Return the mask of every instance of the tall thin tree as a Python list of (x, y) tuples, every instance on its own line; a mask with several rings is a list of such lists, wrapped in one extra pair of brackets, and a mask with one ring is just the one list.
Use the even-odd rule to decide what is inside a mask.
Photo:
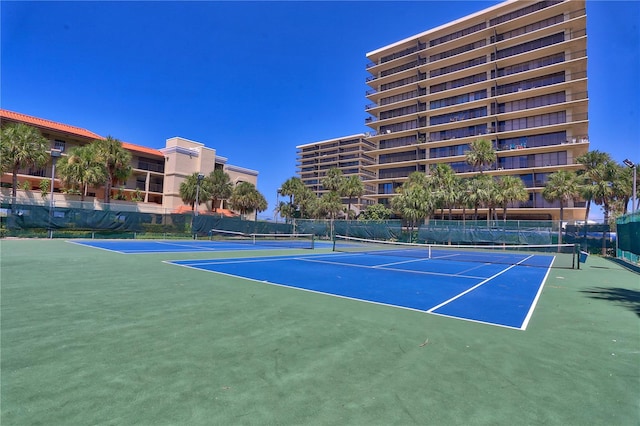
[(68, 155), (63, 157), (58, 160), (57, 170), (58, 174), (65, 184), (67, 188), (80, 190), (81, 201), (84, 201), (87, 195), (89, 187), (101, 184), (106, 181), (106, 171), (103, 165), (96, 161), (95, 148), (94, 144), (74, 147), (69, 151)]
[(233, 189), (233, 185), (228, 174), (222, 169), (214, 169), (207, 178), (205, 186), (208, 186), (209, 194), (212, 201), (212, 208), (213, 212), (217, 212), (218, 202), (219, 200), (222, 209), (222, 201), (227, 199), (231, 196)]
[(503, 212), (503, 221), (506, 221), (507, 215), (507, 208), (510, 203), (526, 201), (530, 197), (523, 182), (521, 179), (515, 176), (503, 176), (498, 179), (497, 184), (498, 203), (502, 206)]
[(579, 189), (578, 179), (575, 173), (570, 171), (561, 170), (551, 174), (542, 193), (544, 199), (548, 201), (560, 201), (560, 222), (558, 228), (558, 244), (562, 244), (562, 230), (564, 218), (564, 207), (566, 203), (578, 196), (580, 192)]
[(121, 141), (108, 135), (106, 139), (94, 140), (96, 160), (104, 166), (106, 172), (104, 200), (105, 203), (110, 203), (111, 197), (111, 191), (114, 185), (121, 181), (125, 182), (131, 173), (131, 153), (123, 148)]
[(359, 199), (364, 193), (364, 187), (362, 182), (360, 178), (355, 175), (351, 175), (343, 180), (341, 187), (339, 189), (339, 194), (344, 197), (348, 200), (347, 214), (347, 218), (349, 218), (351, 211), (351, 207), (353, 198)]
[(34, 127), (21, 123), (9, 123), (1, 129), (0, 140), (0, 165), (3, 172), (12, 172), (12, 205), (17, 196), (18, 179), (17, 178), (19, 171), (24, 168), (33, 167), (40, 168), (45, 166), (50, 158), (47, 152), (49, 148), (49, 143), (47, 139), (42, 136), (39, 130)]
[(497, 158), (496, 152), (492, 145), (491, 141), (484, 139), (478, 139), (470, 143), (469, 148), (465, 153), (467, 163), (473, 166), (474, 170), (479, 169), (480, 173), (484, 172), (486, 166), (493, 164)]

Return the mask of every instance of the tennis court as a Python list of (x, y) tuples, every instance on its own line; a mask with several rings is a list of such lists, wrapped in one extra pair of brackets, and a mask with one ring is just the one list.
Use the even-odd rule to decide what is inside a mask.
[[(61, 240), (11, 239), (0, 241), (2, 279), (0, 305), (2, 336), (0, 395), (2, 425), (174, 424), (385, 425), (435, 424), (440, 425), (614, 425), (638, 424), (638, 384), (640, 292), (637, 275), (600, 256), (591, 256), (581, 269), (551, 269), (526, 332), (355, 300), (303, 291), (189, 267), (177, 267), (166, 260), (235, 260), (243, 255), (253, 262), (258, 255), (347, 263), (345, 270), (369, 271), (374, 259), (387, 263), (402, 261), (389, 255), (331, 253), (329, 249), (301, 250), (156, 253), (141, 255), (95, 249)], [(420, 275), (426, 283), (434, 274), (386, 271), (402, 286), (409, 275)], [(322, 265), (319, 276), (338, 280), (340, 268)], [(434, 263), (415, 254), (405, 265)], [(543, 267), (515, 266), (511, 270), (548, 270)], [(359, 288), (373, 284), (365, 278), (357, 278)], [(468, 262), (486, 273), (482, 262)], [(264, 265), (279, 263), (263, 257)], [(384, 267), (401, 269), (403, 264)]]
[[(126, 254), (178, 253), (185, 252), (217, 252), (259, 250), (296, 249), (313, 249), (316, 243), (312, 234), (249, 234), (225, 231), (223, 236), (220, 231), (214, 235), (212, 233), (210, 239), (184, 240), (73, 240), (68, 242), (109, 251)], [(321, 247), (324, 243), (319, 243)]]
[(537, 257), (536, 263), (547, 267), (523, 266), (517, 262), (511, 265), (470, 261), (452, 261), (448, 259), (404, 257), (396, 253), (392, 258), (387, 254), (365, 253), (360, 252), (302, 256), (281, 256), (223, 259), (178, 260), (166, 263), (238, 277), (260, 282), (369, 302), (426, 312), (455, 318), (524, 330), (529, 321), (549, 270), (553, 256), (527, 256), (527, 260)]

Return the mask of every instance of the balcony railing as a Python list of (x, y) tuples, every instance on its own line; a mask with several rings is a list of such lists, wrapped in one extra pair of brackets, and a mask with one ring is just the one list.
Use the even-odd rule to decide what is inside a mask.
[(150, 184), (149, 187), (149, 191), (152, 192), (162, 193), (163, 191), (163, 185), (161, 184)]
[(584, 16), (586, 13), (585, 8), (580, 10), (571, 12), (567, 17), (562, 13), (550, 18), (540, 21), (512, 30), (491, 37), (491, 43), (495, 43), (522, 35), (549, 27), (578, 17)]
[(151, 171), (153, 172), (164, 173), (164, 166), (163, 164), (151, 163), (144, 161), (138, 161), (138, 169)]
[(533, 121), (533, 123), (529, 124), (528, 121), (522, 126), (522, 120), (518, 120), (518, 127), (516, 128), (511, 124), (498, 125), (497, 128), (498, 133), (516, 131), (541, 127), (546, 127), (556, 125), (588, 120), (588, 113), (583, 113), (581, 114), (572, 114), (559, 119), (553, 122), (544, 122), (544, 118), (541, 118), (539, 123), (537, 117), (526, 117), (522, 119), (528, 119)]
[(418, 42), (415, 46), (410, 47), (398, 52), (396, 52), (381, 58), (378, 63), (372, 62), (368, 62), (366, 65), (366, 69), (368, 69), (381, 64), (389, 62), (393, 60), (409, 56), (418, 52), (425, 50), (427, 46), (426, 43), (422, 43)]
[(541, 78), (533, 79), (517, 82), (502, 86), (496, 87), (492, 87), (491, 92), (491, 96), (497, 96), (526, 91), (527, 90), (561, 84), (585, 78), (587, 77), (586, 71), (584, 72), (578, 72), (567, 75), (562, 73), (558, 73)]

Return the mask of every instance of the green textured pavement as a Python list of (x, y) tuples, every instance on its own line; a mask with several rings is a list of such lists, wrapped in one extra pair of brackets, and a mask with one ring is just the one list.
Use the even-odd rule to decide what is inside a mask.
[[(0, 244), (1, 348), (1, 425), (552, 425), (639, 425), (640, 417), (640, 276), (606, 259), (590, 256), (582, 270), (552, 270), (526, 332), (284, 288), (166, 264), (161, 261), (213, 257), (210, 253), (124, 255), (53, 240), (1, 240)], [(241, 252), (226, 256), (248, 256), (260, 253)]]

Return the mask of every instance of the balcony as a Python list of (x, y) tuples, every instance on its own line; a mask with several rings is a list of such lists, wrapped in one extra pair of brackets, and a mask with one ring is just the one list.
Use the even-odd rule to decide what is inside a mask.
[(421, 43), (418, 41), (416, 45), (391, 54), (386, 56), (381, 57), (377, 63), (373, 61), (366, 63), (366, 70), (374, 67), (380, 65), (393, 61), (397, 59), (404, 58), (413, 54), (415, 54), (426, 49), (427, 45), (426, 43)]
[(497, 129), (498, 133), (513, 132), (538, 128), (550, 128), (557, 125), (561, 125), (569, 123), (584, 121), (588, 121), (588, 114), (585, 113), (581, 114), (568, 114), (568, 116), (563, 117), (559, 117), (556, 119), (549, 118), (548, 120), (543, 116), (526, 117), (517, 121), (518, 123), (516, 128), (513, 124), (498, 124)]
[(161, 184), (153, 184), (153, 183), (149, 185), (149, 191), (151, 192), (162, 193), (163, 191), (163, 185)]
[(152, 163), (140, 160), (138, 163), (137, 168), (140, 170), (145, 170), (160, 173), (164, 173), (164, 164), (162, 164)]

